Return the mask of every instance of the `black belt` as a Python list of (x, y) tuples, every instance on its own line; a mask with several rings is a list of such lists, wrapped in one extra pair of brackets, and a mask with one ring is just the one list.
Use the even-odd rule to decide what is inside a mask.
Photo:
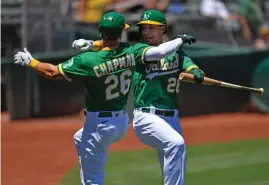
[[(174, 116), (176, 112), (172, 110), (163, 110), (155, 109), (155, 114), (158, 115), (168, 117), (174, 117)], [(149, 113), (150, 113), (150, 108), (142, 108), (142, 112)]]

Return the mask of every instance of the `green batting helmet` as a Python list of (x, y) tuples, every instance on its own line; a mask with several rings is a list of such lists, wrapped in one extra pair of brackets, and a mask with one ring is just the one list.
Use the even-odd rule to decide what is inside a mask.
[(165, 17), (163, 13), (157, 10), (148, 10), (146, 11), (141, 15), (140, 20), (137, 24), (138, 25), (144, 24), (159, 25), (167, 25), (167, 22)]
[(162, 25), (166, 27), (166, 31), (165, 32), (167, 31), (167, 21), (165, 15), (161, 12), (157, 10), (148, 10), (144, 12), (143, 12), (140, 18), (140, 21), (135, 25), (140, 26), (144, 24), (157, 25)]
[(129, 25), (125, 23), (125, 19), (123, 15), (119, 13), (115, 12), (110, 12), (105, 14), (104, 14), (101, 20), (100, 20), (98, 28), (102, 38), (107, 39), (115, 39), (119, 38), (123, 30), (129, 28)]

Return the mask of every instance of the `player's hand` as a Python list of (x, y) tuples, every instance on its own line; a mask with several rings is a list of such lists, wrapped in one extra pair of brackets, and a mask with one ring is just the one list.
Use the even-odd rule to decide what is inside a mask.
[(203, 71), (202, 70), (198, 68), (195, 68), (190, 71), (188, 72), (194, 75), (194, 79), (197, 84), (199, 84), (203, 83), (204, 79), (204, 75), (205, 76)]
[(184, 44), (188, 43), (190, 45), (196, 42), (196, 38), (190, 35), (184, 34), (182, 35), (178, 35), (177, 37), (182, 39)]
[(88, 51), (92, 49), (93, 45), (93, 41), (92, 40), (78, 39), (80, 40), (75, 40), (72, 45), (73, 49), (74, 48), (78, 51)]
[(14, 62), (15, 64), (19, 64), (23, 66), (28, 65), (29, 65), (30, 62), (33, 58), (31, 54), (27, 51), (27, 48), (24, 48), (24, 52), (18, 52), (14, 57)]

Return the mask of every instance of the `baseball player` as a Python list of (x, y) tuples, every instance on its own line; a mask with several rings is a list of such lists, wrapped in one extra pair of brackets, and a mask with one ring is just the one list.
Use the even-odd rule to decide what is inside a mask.
[[(203, 82), (204, 75), (203, 71), (198, 68), (187, 55), (183, 50), (179, 49), (169, 56), (148, 65), (146, 61), (137, 62), (136, 69), (134, 76), (134, 101), (135, 107), (133, 125), (134, 130), (137, 136), (142, 142), (156, 150), (164, 179), (164, 185), (184, 185), (184, 178), (186, 162), (186, 148), (181, 128), (179, 122), (179, 114), (178, 110), (179, 96), (179, 89), (180, 81), (179, 76), (180, 72), (187, 72), (192, 73), (195, 77), (195, 82), (199, 84)], [(145, 42), (148, 44), (148, 48), (161, 44), (163, 36), (167, 30), (167, 22), (165, 17), (161, 12), (154, 10), (148, 10), (143, 13), (140, 20), (137, 24)]]
[[(127, 130), (129, 119), (126, 110), (127, 100), (130, 88), (131, 81), (136, 63), (142, 58), (148, 61), (160, 60), (162, 58), (168, 56), (175, 51), (184, 43), (193, 41), (193, 37), (183, 38), (185, 39), (178, 38), (150, 49), (143, 45), (131, 46), (126, 43), (120, 42), (123, 30), (129, 27), (124, 18), (121, 14), (114, 12), (109, 12), (103, 16), (99, 24), (99, 31), (102, 38), (102, 43), (103, 49), (97, 52), (84, 52), (56, 66), (48, 63), (41, 62), (33, 58), (25, 47), (24, 52), (18, 52), (14, 58), (16, 64), (30, 67), (47, 78), (54, 79), (65, 79), (69, 81), (74, 80), (84, 82), (85, 90), (86, 120), (84, 126), (74, 136), (74, 141), (79, 159), (80, 166), (81, 185), (103, 185), (104, 177), (104, 172), (109, 146), (113, 143), (123, 138)], [(96, 45), (91, 43), (93, 47)]]
[[(186, 148), (181, 128), (179, 123), (178, 100), (180, 82), (179, 77), (180, 72), (187, 72), (192, 73), (195, 77), (195, 82), (199, 84), (203, 82), (204, 72), (195, 65), (185, 52), (180, 49), (171, 53), (170, 55), (159, 60), (150, 61), (143, 55), (153, 47), (162, 45), (163, 40), (163, 36), (167, 31), (167, 22), (165, 16), (160, 12), (156, 10), (146, 10), (141, 16), (141, 20), (137, 24), (139, 30), (143, 37), (145, 43), (139, 43), (134, 46), (141, 46), (145, 47), (140, 58), (136, 58), (136, 67), (133, 79), (134, 83), (134, 101), (135, 107), (133, 125), (134, 130), (138, 138), (145, 144), (155, 149), (157, 152), (164, 179), (164, 185), (184, 185), (184, 179), (186, 160)], [(74, 47), (80, 50), (87, 49), (90, 41), (80, 40), (84, 45), (74, 42)], [(184, 38), (189, 37), (188, 35), (178, 36)]]

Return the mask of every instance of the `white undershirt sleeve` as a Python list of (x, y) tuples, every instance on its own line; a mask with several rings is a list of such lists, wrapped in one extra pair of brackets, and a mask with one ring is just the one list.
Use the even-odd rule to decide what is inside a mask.
[(180, 38), (179, 38), (174, 39), (174, 40), (163, 43), (156, 47), (152, 47), (146, 50), (145, 54), (144, 55), (144, 60), (145, 62), (150, 61), (160, 60), (166, 57), (167, 57), (177, 50), (183, 44), (183, 40)]

